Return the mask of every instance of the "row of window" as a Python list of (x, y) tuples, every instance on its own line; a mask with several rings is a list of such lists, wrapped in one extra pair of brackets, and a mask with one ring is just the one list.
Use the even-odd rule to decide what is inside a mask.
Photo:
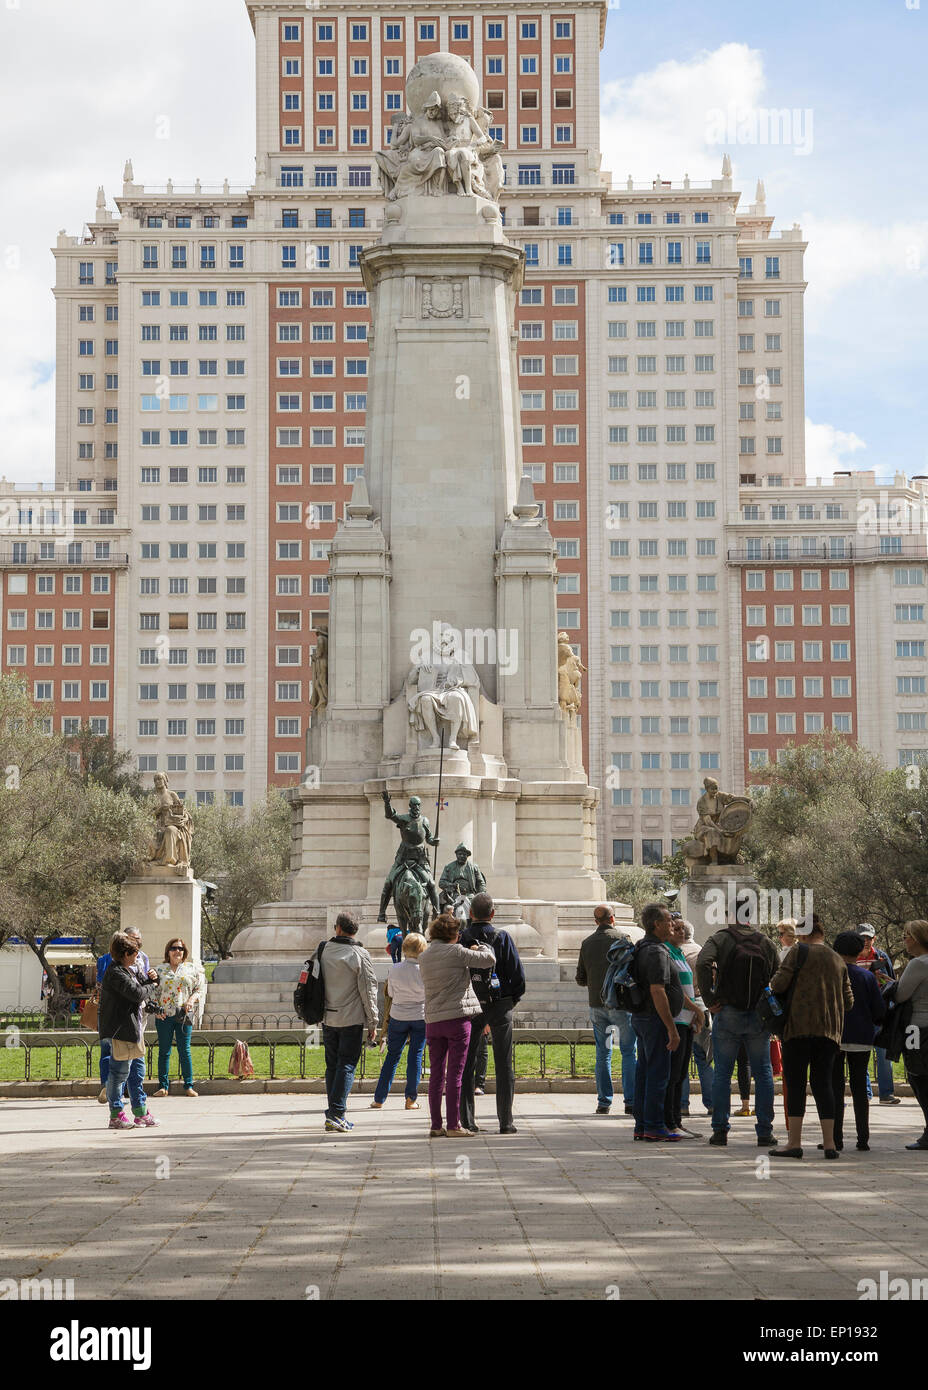
[[(200, 271), (212, 271), (218, 268), (216, 243), (200, 243), (198, 247), (198, 257), (195, 267)], [(170, 270), (183, 271), (194, 268), (188, 257), (188, 246), (184, 244), (171, 245)], [(226, 244), (226, 268), (230, 270), (241, 270), (245, 268), (245, 244), (230, 244)], [(156, 244), (142, 244), (142, 269), (147, 270), (157, 270), (161, 269), (160, 246)], [(167, 260), (163, 268), (168, 269)]]
[[(814, 591), (822, 589), (823, 571), (814, 569), (800, 571), (800, 588), (805, 591)], [(830, 569), (825, 572), (828, 578), (828, 587), (832, 590), (845, 590), (849, 588), (849, 571), (845, 569)], [(791, 591), (794, 587), (794, 570), (778, 570), (773, 572), (774, 583), (773, 588), (777, 591)], [(767, 571), (746, 571), (746, 589), (753, 592), (766, 590)], [(898, 571), (895, 573), (908, 573), (908, 571)]]
[[(155, 214), (150, 214), (144, 220), (145, 227), (149, 229), (174, 228), (179, 229), (193, 229), (194, 221), (191, 215), (177, 215), (167, 216)], [(197, 226), (207, 229), (219, 229), (223, 225), (220, 216), (213, 214), (207, 214), (198, 220)], [(234, 229), (244, 229), (248, 227), (249, 220), (246, 214), (232, 214), (227, 225)]]
[[(696, 660), (698, 664), (717, 664), (719, 660), (719, 647), (715, 644), (698, 644), (696, 650)], [(657, 645), (640, 645), (637, 650), (637, 664), (656, 664), (661, 662), (661, 647)], [(667, 660), (669, 664), (688, 664), (691, 660), (689, 645), (670, 645), (667, 649)], [(620, 665), (632, 663), (632, 648), (627, 645), (610, 645), (610, 663)]]
[[(189, 504), (172, 504), (165, 508), (165, 519), (175, 522), (183, 522), (191, 519)], [(196, 509), (196, 521), (202, 523), (216, 522), (218, 518), (218, 504), (197, 504)], [(245, 504), (235, 503), (226, 503), (225, 508), (225, 519), (226, 523), (244, 522), (246, 518)], [(159, 522), (162, 518), (160, 504), (142, 504), (140, 511), (140, 521), (145, 522)]]
[[(666, 481), (686, 482), (688, 465), (684, 462), (664, 464)], [(716, 466), (714, 462), (695, 462), (694, 469), (696, 481), (714, 481), (716, 476)], [(638, 463), (637, 468), (637, 478), (639, 482), (658, 482), (658, 463)], [(609, 465), (609, 482), (622, 482), (629, 481), (630, 473), (628, 464)], [(617, 519), (627, 517), (628, 513), (620, 510), (614, 514)], [(614, 506), (628, 508), (628, 503), (616, 503)], [(695, 393), (712, 395), (713, 393)]]
[[(638, 733), (643, 736), (660, 735), (663, 731), (663, 716), (657, 715), (638, 716)], [(670, 716), (668, 720), (669, 734), (674, 736), (691, 734), (691, 718), (687, 716)], [(612, 716), (611, 721), (611, 734), (621, 736), (630, 735), (633, 731), (633, 716)], [(699, 719), (700, 732), (710, 732), (718, 734), (720, 730), (718, 716), (704, 716)]]
[[(664, 430), (664, 443), (669, 444), (683, 444), (687, 442), (687, 425), (665, 425)], [(658, 425), (640, 425), (636, 427), (635, 442), (639, 444), (658, 444)], [(695, 443), (716, 443), (715, 424), (694, 425), (692, 438)], [(611, 444), (625, 444), (629, 442), (629, 426), (607, 426), (607, 442)], [(613, 479), (610, 472), (610, 480), (620, 481), (627, 478), (627, 468), (624, 478), (620, 470)], [(781, 453), (781, 449), (774, 449), (769, 452)]]
[[(766, 637), (746, 643), (746, 660), (751, 663), (766, 662), (772, 659), (776, 662), (795, 662), (797, 643), (793, 641), (779, 641), (772, 643)], [(802, 652), (801, 660), (805, 662), (819, 662), (823, 660), (823, 641), (804, 641), (800, 644)], [(847, 641), (830, 641), (830, 658), (832, 662), (845, 662), (851, 660), (851, 643)]]
[[(185, 323), (167, 325), (167, 341), (189, 341), (189, 325)], [(161, 341), (162, 326), (157, 324), (140, 324), (141, 342)], [(225, 324), (225, 341), (244, 341), (246, 337), (246, 324)], [(218, 341), (219, 324), (198, 324), (198, 341)]]
[[(645, 787), (640, 789), (640, 806), (649, 808), (660, 807), (667, 804), (673, 807), (687, 807), (692, 805), (690, 788), (669, 787), (669, 801), (664, 802), (664, 788)], [(613, 788), (611, 796), (612, 806), (628, 807), (633, 805), (633, 788)]]
[[(449, 28), (449, 37), (452, 42), (468, 42), (473, 37), (471, 20), (451, 20)], [(384, 42), (404, 42), (405, 20), (383, 20), (382, 38)], [(484, 37), (490, 42), (506, 40), (506, 19), (487, 19), (484, 26)], [(348, 26), (348, 40), (353, 44), (370, 42), (370, 27), (367, 21), (352, 22)], [(438, 38), (438, 26), (435, 20), (419, 20), (415, 32), (420, 42), (435, 42)], [(282, 23), (281, 36), (283, 43), (301, 43), (303, 38), (302, 21)], [(552, 19), (551, 34), (554, 39), (566, 40), (573, 37), (573, 19)], [(330, 21), (317, 21), (315, 25), (315, 39), (317, 43), (330, 43), (336, 40), (335, 24)], [(517, 22), (519, 39), (538, 41), (540, 32), (538, 20), (522, 20)]]
[[(21, 564), (50, 561), (62, 558), (60, 550), (53, 541), (39, 541), (37, 551), (34, 542), (22, 541), (13, 541), (11, 547), (11, 560), (13, 564)], [(91, 557), (89, 544), (79, 541), (67, 543), (65, 557), (68, 564), (77, 564), (106, 561), (112, 558), (110, 542), (98, 541), (93, 543), (93, 553)], [(81, 576), (65, 576), (65, 593), (81, 593)], [(27, 592), (24, 588), (14, 592)], [(82, 524), (86, 524), (86, 513)], [(68, 587), (69, 580), (74, 587)]]
[[(140, 468), (140, 482), (145, 485), (162, 483), (163, 471), (158, 465), (148, 465)], [(189, 482), (189, 469), (185, 466), (170, 466), (163, 475), (170, 484), (185, 484)], [(225, 470), (225, 482), (230, 485), (237, 485), (246, 483), (246, 466), (228, 465)], [(219, 470), (212, 466), (200, 466), (197, 471), (197, 481), (202, 484), (217, 484)], [(198, 432), (198, 445), (217, 444), (216, 431), (202, 431)]]
[[(161, 697), (159, 684), (143, 683), (138, 686), (138, 698), (140, 702), (157, 702)], [(225, 701), (240, 702), (246, 699), (246, 688), (243, 682), (224, 684)], [(217, 686), (215, 682), (195, 684), (195, 699), (213, 701), (217, 699)], [(167, 701), (187, 700), (188, 696), (188, 687), (186, 683), (176, 684), (170, 683), (167, 687)], [(245, 733), (244, 720), (233, 720), (229, 719), (226, 726), (226, 735), (240, 735)]]
[[(312, 186), (316, 188), (335, 188), (339, 186), (337, 165), (314, 165), (312, 172)], [(305, 167), (301, 164), (280, 166), (278, 182), (279, 187), (301, 188), (305, 186)], [(550, 183), (554, 186), (573, 186), (576, 181), (576, 167), (573, 163), (553, 162), (550, 169)], [(518, 164), (517, 169), (517, 184), (522, 187), (540, 187), (543, 182), (541, 164)], [(360, 166), (348, 166), (346, 187), (353, 188), (372, 186), (370, 165)]]
[[(162, 442), (162, 431), (158, 429), (142, 429), (139, 442), (142, 447), (160, 447), (164, 441), (169, 447), (187, 447), (191, 442), (191, 432), (186, 429), (178, 429), (165, 432), (167, 438)], [(225, 447), (243, 447), (246, 442), (244, 429), (226, 429), (225, 434)], [(196, 430), (197, 442), (199, 446), (218, 446), (218, 431), (214, 429)], [(218, 469), (207, 467), (198, 469), (198, 481), (206, 483), (218, 481)], [(178, 481), (187, 481), (179, 478)]]
[[(797, 715), (792, 712), (775, 714), (775, 730), (768, 728), (768, 717), (767, 713), (748, 715), (748, 735), (763, 734), (774, 731), (780, 735), (797, 733)], [(825, 716), (823, 712), (805, 712), (803, 716), (803, 724), (802, 731), (808, 734), (822, 732), (825, 726)], [(843, 732), (852, 732), (852, 716), (850, 712), (832, 713), (831, 720), (831, 728)], [(900, 724), (899, 728), (918, 727)]]
[[(745, 612), (745, 627), (762, 627), (767, 625), (767, 609), (765, 605), (749, 605)], [(778, 626), (792, 626), (796, 624), (794, 605), (778, 605), (773, 607), (773, 625)], [(801, 625), (822, 625), (823, 609), (821, 605), (802, 605), (801, 610)], [(830, 605), (829, 616), (830, 625), (850, 625), (850, 607), (846, 605)]]
[[(187, 648), (171, 646), (168, 652), (167, 666), (185, 666), (189, 664), (189, 653)], [(199, 666), (215, 666), (217, 662), (217, 649), (212, 647), (196, 648), (195, 664)], [(246, 649), (239, 647), (225, 648), (224, 663), (229, 666), (244, 666), (246, 662)], [(159, 658), (161, 654), (155, 648), (139, 650), (139, 664), (145, 666), (155, 666), (160, 664)]]
[[(696, 354), (692, 361), (692, 370), (696, 373), (715, 373), (715, 354)], [(688, 370), (686, 355), (667, 355), (664, 360), (664, 371), (669, 374), (682, 374)], [(658, 359), (656, 355), (638, 355), (635, 360), (636, 364), (635, 369), (638, 374), (655, 374), (658, 370)], [(612, 375), (629, 373), (629, 356), (611, 356), (607, 356), (607, 373)]]
[[(638, 626), (655, 628), (661, 626), (661, 609), (645, 609), (638, 612)], [(611, 610), (609, 626), (613, 628), (631, 627), (631, 610)], [(685, 627), (689, 625), (689, 614), (687, 610), (669, 610), (666, 614), (668, 627)], [(697, 627), (707, 628), (718, 626), (718, 610), (697, 610)]]
[[(54, 574), (34, 574), (33, 592), (39, 595), (55, 594), (57, 588), (58, 576)], [(23, 595), (29, 592), (29, 574), (12, 574), (7, 577), (6, 591), (8, 595)], [(92, 574), (90, 590), (93, 594), (106, 594), (111, 592), (111, 576), (107, 574)], [(62, 592), (69, 595), (83, 593), (83, 575), (63, 575)]]
[[(853, 538), (836, 536), (823, 537), (806, 535), (799, 537), (774, 537), (772, 541), (759, 537), (745, 537), (745, 556), (750, 560), (786, 560), (792, 557), (820, 556), (847, 557)], [(902, 554), (902, 536), (880, 536), (879, 541), (879, 554), (884, 555)]]
[[(796, 699), (797, 677), (788, 677), (776, 677), (773, 683), (776, 699)], [(820, 676), (803, 676), (802, 681), (803, 698), (807, 699), (822, 698), (824, 693), (824, 678)], [(849, 676), (831, 676), (830, 681), (831, 698), (850, 698), (852, 693), (852, 682)], [(766, 699), (768, 695), (768, 679), (764, 677), (749, 677), (747, 684), (747, 695), (749, 699)], [(902, 681), (911, 682), (920, 679), (913, 677), (897, 677), (897, 684)], [(914, 690), (905, 693), (918, 693)]]
[[(607, 505), (607, 527), (611, 528), (630, 518), (629, 504), (625, 502), (612, 502)], [(688, 520), (688, 501), (673, 501), (665, 503), (665, 515), (668, 520)], [(655, 520), (659, 518), (658, 501), (638, 501), (637, 506), (637, 519), (642, 520)], [(717, 515), (717, 505), (715, 501), (695, 501), (695, 519), (706, 520), (715, 519)]]
[[(171, 307), (190, 307), (190, 293), (196, 293), (199, 308), (219, 307), (219, 292), (215, 290), (190, 291), (186, 290), (171, 290), (167, 292), (167, 300), (163, 303), (161, 289), (141, 290), (141, 307), (146, 308)], [(244, 307), (246, 303), (246, 290), (226, 290), (225, 295), (225, 307)]]
[[(84, 666), (84, 648), (80, 646), (61, 646), (60, 665)], [(7, 665), (12, 666), (25, 666), (27, 661), (27, 648), (22, 645), (10, 645), (7, 649)], [(54, 647), (50, 646), (35, 646), (33, 653), (33, 664), (38, 665), (55, 665)], [(110, 665), (110, 646), (90, 646), (90, 665)]]
[[(643, 680), (638, 682), (638, 699), (662, 699), (662, 682), (658, 680)], [(687, 680), (668, 681), (668, 697), (672, 700), (691, 699), (691, 682)], [(720, 692), (718, 680), (699, 680), (697, 684), (698, 699), (719, 699)], [(610, 699), (632, 699), (632, 681), (610, 681)], [(642, 766), (659, 769), (661, 754), (642, 754)], [(718, 731), (707, 726), (699, 730), (706, 733)]]
[[(33, 625), (36, 630), (54, 630), (56, 626), (56, 610), (38, 610), (33, 611), (34, 621)], [(28, 626), (28, 610), (7, 609), (6, 625), (9, 630), (26, 630)], [(111, 625), (110, 618), (110, 610), (90, 610), (88, 627), (95, 630), (109, 629)], [(61, 626), (66, 630), (80, 630), (83, 626), (83, 610), (63, 610)]]
[[(675, 593), (688, 592), (690, 576), (683, 574), (671, 574), (666, 576), (667, 592)], [(643, 593), (655, 593), (659, 591), (660, 576), (656, 574), (639, 574), (638, 579), (638, 592)], [(717, 575), (713, 573), (696, 575), (696, 592), (717, 592)], [(630, 575), (610, 575), (610, 592), (630, 592), (631, 580)]]
[[(173, 560), (186, 560), (191, 558), (189, 542), (167, 542), (166, 558)], [(141, 542), (139, 546), (139, 556), (141, 560), (161, 560), (161, 542)], [(196, 558), (203, 560), (217, 560), (217, 542), (197, 542)], [(226, 542), (226, 559), (243, 559), (245, 555), (245, 542)]]
[[(640, 863), (644, 866), (659, 866), (663, 860), (663, 843), (661, 839), (646, 838), (641, 840), (641, 854)], [(634, 865), (634, 841), (630, 839), (613, 839), (613, 865)], [(671, 844), (671, 854), (675, 853), (682, 841), (673, 840)]]
[[(686, 558), (688, 553), (688, 539), (672, 539), (665, 541), (667, 558)], [(637, 554), (639, 558), (653, 558), (659, 555), (659, 541), (655, 538), (641, 538), (638, 542)], [(700, 558), (716, 557), (717, 552), (717, 543), (716, 538), (696, 538), (696, 556)], [(609, 543), (609, 558), (628, 558), (630, 554), (630, 542), (625, 539), (611, 539)], [(610, 504), (610, 512), (612, 505), (619, 506), (623, 504)]]
[[(696, 239), (691, 249), (688, 241), (670, 239), (658, 241), (651, 239), (636, 239), (631, 242), (621, 240), (608, 243), (606, 254), (606, 264), (612, 268), (633, 264), (640, 266), (665, 265), (712, 265), (712, 240)], [(684, 257), (684, 245), (688, 251)]]
[[(189, 737), (188, 726), (190, 722), (185, 717), (165, 720), (166, 737)], [(141, 719), (137, 721), (138, 738), (159, 737), (159, 719)], [(216, 719), (199, 719), (195, 722), (195, 732), (197, 737), (209, 737), (216, 736)], [(224, 759), (224, 771), (244, 772), (244, 754), (225, 754)], [(215, 771), (215, 755), (197, 755), (197, 771)], [(227, 734), (229, 725), (241, 725), (240, 733), (244, 734), (244, 720), (226, 720)], [(210, 759), (209, 765), (205, 760)]]
[[(681, 339), (686, 337), (686, 320), (665, 320), (663, 333), (665, 337)], [(624, 320), (608, 320), (606, 326), (608, 339), (627, 339), (629, 324)], [(714, 337), (715, 320), (698, 319), (693, 321), (693, 336), (699, 338), (709, 338)], [(638, 320), (635, 325), (637, 338), (657, 338), (658, 325), (656, 320)], [(526, 332), (526, 323), (522, 321), (520, 334), (521, 338), (544, 337), (544, 332), (532, 331), (532, 325)], [(553, 337), (576, 336), (576, 332), (572, 333), (560, 331), (560, 322), (555, 322)]]

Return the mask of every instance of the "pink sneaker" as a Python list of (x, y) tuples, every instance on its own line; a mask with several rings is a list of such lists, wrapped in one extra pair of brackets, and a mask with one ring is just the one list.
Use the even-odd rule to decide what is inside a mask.
[(155, 1127), (158, 1123), (149, 1111), (145, 1115), (134, 1117), (134, 1127)]
[(127, 1130), (133, 1126), (127, 1117), (124, 1111), (120, 1111), (117, 1116), (111, 1116), (108, 1127), (112, 1130)]

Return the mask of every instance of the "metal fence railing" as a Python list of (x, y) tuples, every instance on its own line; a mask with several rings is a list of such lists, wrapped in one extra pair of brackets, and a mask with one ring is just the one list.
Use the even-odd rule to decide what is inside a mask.
[[(205, 1079), (216, 1080), (218, 1056), (221, 1076), (226, 1078), (229, 1058), (237, 1042), (244, 1041), (250, 1049), (267, 1048), (269, 1053), (269, 1079), (307, 1079), (307, 1055), (321, 1046), (321, 1029), (304, 1026), (297, 1028), (251, 1030), (246, 1028), (193, 1030), (190, 1046), (207, 1050)], [(7, 1048), (21, 1048), (24, 1053), (24, 1081), (33, 1080), (33, 1054), (53, 1049), (55, 1056), (55, 1080), (62, 1080), (62, 1059), (67, 1050), (80, 1049), (85, 1078), (90, 1081), (95, 1075), (99, 1049), (99, 1036), (87, 1030), (49, 1031), (17, 1031), (7, 1033)], [(595, 1039), (591, 1030), (546, 1030), (522, 1029), (513, 1031), (516, 1049), (531, 1047), (537, 1049), (538, 1069), (530, 1074), (545, 1078), (550, 1075), (549, 1050), (553, 1047), (568, 1048), (569, 1065), (568, 1075), (576, 1080), (592, 1075), (592, 1068), (581, 1072), (578, 1068), (577, 1048), (594, 1046)], [(362, 1081), (369, 1072), (378, 1075), (382, 1060), (379, 1048), (363, 1048), (355, 1075)], [(280, 1048), (298, 1049), (298, 1070), (293, 1071), (289, 1057), (284, 1072), (276, 1068)], [(145, 1035), (147, 1074), (153, 1074), (158, 1040), (150, 1034)], [(198, 1061), (197, 1074), (204, 1076), (201, 1057)], [(564, 1075), (563, 1067), (557, 1066), (557, 1075)]]

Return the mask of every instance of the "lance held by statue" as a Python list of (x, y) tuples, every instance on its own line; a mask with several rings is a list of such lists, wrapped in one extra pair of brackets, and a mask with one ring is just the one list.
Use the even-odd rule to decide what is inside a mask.
[(437, 917), (440, 911), (436, 883), (429, 864), (426, 846), (438, 846), (440, 840), (432, 834), (428, 820), (421, 815), (421, 800), (416, 796), (409, 798), (409, 813), (396, 813), (392, 806), (389, 791), (382, 792), (386, 817), (399, 827), (401, 839), (394, 861), (383, 886), (377, 922), (386, 922), (386, 911), (392, 894), (399, 925), (404, 935), (427, 925), (429, 904)]

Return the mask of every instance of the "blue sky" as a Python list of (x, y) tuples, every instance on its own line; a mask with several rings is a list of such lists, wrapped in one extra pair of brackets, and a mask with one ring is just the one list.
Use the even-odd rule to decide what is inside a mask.
[[(623, 0), (609, 12), (602, 68), (604, 166), (619, 180), (718, 176), (726, 147), (733, 160), (736, 187), (752, 202), (757, 177), (765, 178), (768, 209), (781, 229), (798, 220), (810, 244), (806, 259), (806, 396), (810, 473), (827, 475), (832, 467), (873, 467), (880, 474), (928, 472), (928, 394), (924, 386), (924, 327), (928, 314), (928, 239), (925, 150), (928, 0), (910, 10), (904, 0), (805, 1), (762, 7), (713, 0)], [(1, 473), (30, 485), (53, 474), (53, 245), (58, 227), (78, 234), (102, 182), (109, 200), (120, 190), (123, 162), (132, 155), (138, 182), (249, 181), (253, 174), (253, 42), (243, 0), (160, 0), (156, 21), (150, 7), (111, 0), (22, 0), (17, 9), (0, 8), (0, 116), (6, 136), (0, 183), (5, 216), (0, 242), (0, 317), (16, 329), (0, 336), (0, 405), (6, 425)], [(707, 116), (732, 104), (744, 109), (786, 108), (812, 116), (811, 152), (801, 156), (790, 147), (711, 143)], [(169, 116), (169, 139), (156, 139), (156, 120)]]
[[(704, 141), (704, 105), (726, 105), (731, 96), (747, 105), (812, 112), (812, 150), (807, 156), (781, 146), (730, 146), (736, 185), (750, 202), (758, 175), (765, 179), (768, 209), (780, 230), (798, 220), (810, 244), (806, 257), (806, 410), (810, 421), (809, 472), (824, 471), (828, 465), (876, 468), (878, 475), (928, 472), (928, 395), (924, 383), (926, 318), (928, 314), (928, 236), (924, 134), (927, 125), (928, 6), (908, 9), (904, 0), (853, 0), (754, 6), (707, 0), (699, 5), (648, 0), (624, 0), (609, 12), (601, 74), (608, 111), (604, 145), (621, 153), (603, 162), (617, 176), (678, 178), (686, 171), (694, 178), (717, 175), (722, 149)], [(663, 108), (652, 113), (652, 130), (642, 129), (630, 108), (650, 86), (661, 92)], [(667, 163), (675, 136), (690, 168)], [(641, 167), (656, 144), (661, 164)], [(731, 46), (721, 72), (711, 57)], [(862, 442), (846, 449), (842, 433)]]

